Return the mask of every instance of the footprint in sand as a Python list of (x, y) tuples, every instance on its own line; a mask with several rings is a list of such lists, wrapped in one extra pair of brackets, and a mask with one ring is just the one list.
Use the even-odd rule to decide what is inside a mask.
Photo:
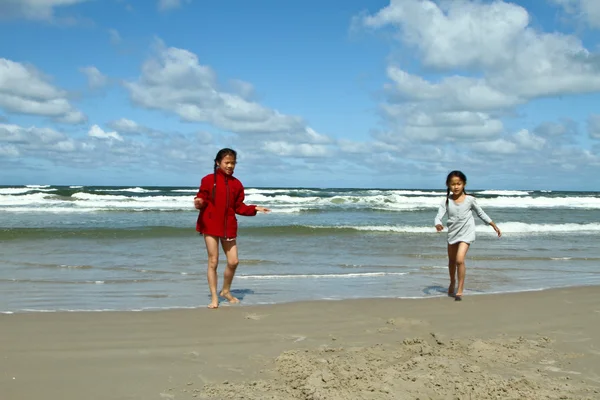
[(298, 335), (277, 335), (282, 341), (286, 341), (291, 340), (294, 342), (299, 342), (304, 341), (307, 337), (308, 336)]
[(549, 366), (544, 369), (553, 372), (570, 374), (579, 375), (582, 373), (575, 371), (564, 370), (560, 368), (556, 367)]
[(400, 317), (396, 318), (391, 318), (386, 321), (386, 324), (391, 325), (398, 327), (405, 328), (419, 326), (428, 326), (429, 324), (428, 322), (420, 320), (404, 318), (405, 317)]
[(245, 315), (245, 319), (256, 320), (260, 320), (268, 315), (262, 315), (251, 313), (252, 314), (247, 314)]
[(587, 350), (592, 354), (597, 355), (595, 356), (600, 356), (600, 351), (599, 351), (592, 349)]

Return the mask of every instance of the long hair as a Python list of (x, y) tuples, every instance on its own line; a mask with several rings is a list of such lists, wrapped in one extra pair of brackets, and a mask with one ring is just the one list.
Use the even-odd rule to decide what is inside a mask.
[(213, 200), (214, 202), (216, 190), (217, 176), (216, 177), (218, 165), (224, 157), (229, 155), (233, 157), (235, 159), (237, 159), (237, 152), (234, 150), (230, 148), (224, 148), (220, 150), (219, 150), (214, 160), (214, 172), (213, 187), (212, 194)]
[[(467, 178), (466, 175), (462, 172), (458, 170), (454, 170), (449, 173), (446, 180), (447, 191), (446, 200), (446, 208), (448, 207), (449, 201), (450, 190), (449, 185), (452, 178), (456, 177), (463, 181), (466, 186), (467, 182)], [(466, 190), (463, 189), (464, 194), (467, 195)]]

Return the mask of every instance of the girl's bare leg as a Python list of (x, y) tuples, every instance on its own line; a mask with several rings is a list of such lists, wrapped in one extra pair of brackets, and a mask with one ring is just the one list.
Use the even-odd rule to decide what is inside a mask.
[(218, 308), (219, 302), (217, 292), (217, 272), (219, 252), (218, 245), (219, 238), (214, 236), (204, 235), (204, 237), (208, 255), (208, 262), (207, 275), (208, 283), (211, 295), (211, 302), (208, 306), (208, 308), (214, 309)]
[(465, 259), (470, 245), (467, 243), (461, 242), (457, 244), (458, 248), (456, 254), (456, 264), (458, 279), (458, 288), (455, 296), (463, 296), (465, 278), (466, 274), (466, 270)]
[(227, 299), (231, 303), (239, 303), (239, 300), (230, 293), (232, 281), (234, 277), (237, 267), (239, 263), (238, 256), (238, 250), (236, 241), (227, 241), (221, 240), (222, 247), (225, 253), (227, 260), (227, 267), (224, 273), (223, 287), (219, 295)]
[(448, 265), (450, 280), (450, 284), (448, 288), (448, 296), (454, 296), (456, 292), (456, 257), (458, 249), (458, 244), (448, 244)]

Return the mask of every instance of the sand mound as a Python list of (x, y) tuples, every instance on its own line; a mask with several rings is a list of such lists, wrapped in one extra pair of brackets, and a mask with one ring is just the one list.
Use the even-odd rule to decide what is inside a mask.
[(590, 386), (560, 368), (567, 358), (555, 351), (549, 339), (544, 337), (485, 340), (476, 339), (442, 341), (432, 333), (432, 337), (409, 339), (395, 345), (380, 345), (358, 348), (323, 348), (315, 350), (297, 350), (284, 352), (276, 360), (276, 368), (271, 379), (232, 384), (228, 383), (206, 385), (199, 398), (212, 399), (304, 399), (308, 400), (367, 399), (475, 399), (479, 400), (492, 399), (589, 399), (598, 398), (598, 388)]

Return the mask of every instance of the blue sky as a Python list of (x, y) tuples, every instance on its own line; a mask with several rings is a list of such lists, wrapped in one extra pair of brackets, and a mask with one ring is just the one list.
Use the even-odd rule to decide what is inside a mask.
[(0, 184), (130, 185), (195, 186), (212, 168), (212, 160), (220, 147), (238, 149), (237, 175), (246, 186), (443, 188), (446, 174), (455, 168), (466, 172), (471, 188), (512, 189), (599, 190), (600, 154), (600, 4), (597, 0), (493, 1), (399, 0), (395, 1), (237, 0), (3, 0), (0, 4)]

